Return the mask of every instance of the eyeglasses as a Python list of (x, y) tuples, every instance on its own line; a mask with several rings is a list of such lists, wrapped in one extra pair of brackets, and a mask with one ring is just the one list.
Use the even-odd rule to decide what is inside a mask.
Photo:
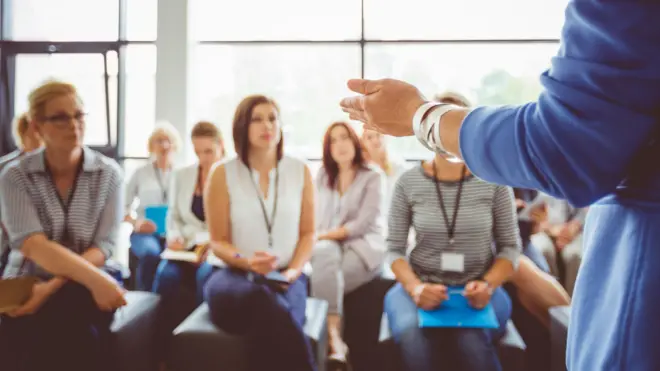
[(72, 120), (78, 123), (84, 123), (87, 113), (79, 112), (72, 116), (64, 113), (46, 117), (45, 116), (44, 121), (54, 124), (55, 126), (62, 127), (69, 125)]

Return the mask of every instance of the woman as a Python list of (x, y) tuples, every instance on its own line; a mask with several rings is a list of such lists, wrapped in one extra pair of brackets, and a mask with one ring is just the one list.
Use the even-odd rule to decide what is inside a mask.
[(40, 280), (33, 288), (31, 299), (20, 308), (2, 317), (0, 323), (0, 354), (3, 370), (111, 370), (113, 357), (110, 353), (109, 330), (115, 308), (125, 305), (124, 292), (120, 285), (101, 269), (116, 247), (117, 230), (122, 218), (121, 170), (116, 162), (83, 146), (85, 124), (82, 103), (74, 86), (52, 80), (35, 89), (29, 96), (29, 112), (30, 122), (43, 140), (44, 148), (26, 155), (9, 165), (0, 176), (0, 197), (4, 224), (12, 250), (5, 276), (12, 277), (30, 275)]
[[(520, 252), (520, 244), (511, 188), (486, 183), (471, 175), (464, 165), (452, 163), (437, 155), (433, 161), (423, 162), (421, 166), (409, 170), (401, 176), (396, 186), (389, 217), (388, 250), (392, 269), (398, 282), (386, 295), (385, 308), (395, 341), (399, 344), (406, 369), (418, 371), (443, 369), (452, 370), (457, 369), (469, 371), (502, 370), (494, 344), (504, 333), (511, 314), (511, 301), (501, 285), (509, 279), (515, 270)], [(500, 326), (496, 330), (462, 328), (421, 330), (418, 325), (417, 308), (429, 310), (439, 307), (448, 297), (448, 288), (453, 286), (464, 287), (464, 294), (473, 308), (482, 308), (491, 302)], [(416, 233), (414, 248), (407, 254), (408, 234), (412, 225)], [(494, 240), (495, 252), (491, 249)]]
[(383, 198), (384, 208), (385, 212), (389, 208), (392, 194), (398, 177), (407, 169), (404, 162), (392, 161), (389, 155), (386, 144), (385, 136), (377, 131), (369, 130), (364, 130), (361, 138), (367, 159), (372, 162), (382, 170), (386, 176), (386, 180)]
[[(537, 101), (518, 106), (484, 107), (468, 110), (452, 107), (441, 118), (434, 144), (424, 139), (425, 144), (462, 158), (476, 175), (486, 180), (523, 188), (537, 189), (556, 197), (566, 199), (576, 208), (591, 205), (583, 233), (584, 255), (572, 301), (571, 325), (568, 330), (567, 365), (569, 370), (601, 370), (610, 369), (648, 371), (660, 369), (660, 355), (656, 346), (660, 341), (660, 317), (656, 316), (660, 300), (659, 282), (660, 240), (660, 154), (660, 122), (658, 78), (660, 74), (660, 24), (657, 20), (658, 2), (608, 2), (584, 0), (568, 2), (561, 46), (549, 70), (540, 78), (545, 88)], [(424, 103), (425, 99), (414, 86), (393, 80), (370, 82), (357, 80), (350, 83), (351, 88), (368, 96), (345, 99), (343, 103), (355, 118), (364, 121), (390, 135), (412, 135), (415, 113)], [(430, 126), (424, 125), (423, 136)]]
[[(170, 188), (171, 196), (167, 219), (167, 249), (177, 251), (189, 250), (197, 248), (205, 248), (209, 241), (209, 234), (204, 209), (203, 190), (212, 166), (223, 158), (225, 152), (222, 136), (218, 128), (210, 122), (199, 122), (192, 128), (191, 139), (199, 163), (177, 170), (173, 175), (172, 184)], [(159, 265), (156, 277), (154, 281), (153, 291), (160, 294), (164, 301), (176, 302), (177, 295), (182, 285), (187, 286), (197, 293), (197, 304), (201, 303), (203, 299), (202, 288), (211, 271), (211, 266), (202, 260), (205, 254), (199, 253), (200, 261), (196, 264), (185, 262), (163, 260)]]
[[(214, 168), (205, 191), (205, 206), (213, 253), (227, 264), (229, 268), (216, 270), (205, 285), (205, 299), (208, 303), (212, 320), (217, 326), (231, 334), (243, 334), (248, 336), (250, 348), (248, 362), (251, 370), (279, 369), (303, 371), (315, 369), (310, 347), (303, 331), (307, 293), (307, 278), (301, 271), (310, 258), (314, 239), (314, 204), (313, 185), (309, 169), (302, 161), (283, 155), (283, 142), (279, 118), (280, 112), (275, 102), (267, 97), (257, 95), (245, 98), (237, 107), (233, 121), (233, 138), (238, 157)], [(272, 284), (265, 276), (279, 271), (285, 284)]]
[[(14, 140), (17, 147), (17, 150), (6, 155), (0, 158), (0, 172), (8, 164), (12, 161), (17, 159), (28, 153), (40, 148), (42, 145), (41, 139), (36, 131), (29, 121), (27, 112), (17, 117), (13, 124), (14, 132)], [(4, 239), (4, 228), (1, 221), (2, 219), (0, 216), (0, 278), (3, 274), (4, 268), (7, 263), (9, 255), (9, 245)]]
[[(155, 223), (145, 218), (145, 209), (150, 206), (159, 206), (168, 204), (169, 181), (173, 166), (173, 154), (178, 150), (180, 141), (177, 131), (168, 123), (162, 123), (154, 129), (148, 140), (148, 147), (151, 160), (145, 165), (137, 169), (131, 177), (126, 187), (125, 214), (124, 220), (132, 224), (134, 229), (130, 237), (130, 252), (137, 257), (138, 263), (136, 270), (136, 290), (151, 291), (154, 279), (164, 245), (164, 237), (157, 234), (157, 227)], [(139, 207), (134, 207), (136, 200)]]
[(381, 173), (367, 167), (362, 156), (359, 138), (353, 129), (343, 121), (332, 124), (327, 130), (323, 142), (323, 166), (318, 173), (316, 181), (317, 197), (317, 219), (318, 241), (314, 247), (312, 262), (313, 273), (311, 286), (313, 295), (328, 301), (329, 305), (327, 324), (329, 337), (331, 370), (346, 368), (348, 349), (341, 336), (342, 310), (343, 297), (371, 280), (380, 273), (384, 255), (385, 245), (382, 228), (382, 190), (383, 177)]

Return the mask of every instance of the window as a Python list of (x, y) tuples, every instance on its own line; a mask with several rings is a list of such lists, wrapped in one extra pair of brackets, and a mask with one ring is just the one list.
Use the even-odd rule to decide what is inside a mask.
[(485, 40), (492, 39), (555, 39), (559, 37), (567, 0), (463, 0), (459, 1), (417, 0), (365, 0), (365, 38), (384, 40), (430, 40), (437, 39), (441, 40), (456, 39), (464, 40), (475, 39)]
[[(301, 0), (249, 0), (238, 2), (207, 0), (188, 0), (191, 4), (192, 39), (198, 41), (191, 66), (191, 105), (189, 109), (192, 119), (209, 119), (217, 122), (226, 137), (230, 138), (232, 113), (239, 100), (248, 94), (265, 93), (281, 102), (287, 151), (311, 158), (319, 158), (321, 154), (321, 139), (325, 129), (334, 119), (346, 120), (347, 116), (338, 109), (338, 101), (348, 94), (345, 85), (347, 79), (363, 75), (368, 78), (398, 78), (415, 84), (429, 97), (446, 90), (454, 90), (465, 95), (478, 104), (513, 104), (534, 100), (540, 91), (539, 76), (549, 65), (551, 56), (556, 53), (567, 0), (503, 0), (499, 1), (479, 0), (450, 1), (446, 0), (339, 0), (332, 2)], [(431, 156), (414, 138), (388, 140), (393, 156), (411, 159)]]
[[(557, 46), (552, 44), (473, 44), (405, 44), (401, 43), (385, 44), (380, 43), (367, 45), (365, 51), (365, 77), (374, 79), (388, 77), (405, 80), (415, 85), (430, 99), (435, 95), (447, 90), (457, 91), (466, 96), (474, 104), (515, 104), (535, 100), (540, 92), (539, 74), (549, 67), (550, 58), (556, 51)], [(421, 157), (428, 156), (428, 152), (415, 141), (414, 137), (401, 140), (392, 140), (388, 142), (389, 148), (404, 157)]]
[(118, 39), (119, 1), (115, 0), (12, 0), (10, 5), (11, 13), (11, 26), (9, 34), (13, 40), (28, 41), (110, 41)]
[(124, 148), (124, 155), (128, 157), (144, 157), (148, 155), (147, 140), (155, 125), (156, 71), (156, 47), (152, 45), (129, 45), (124, 49), (126, 56), (126, 93), (124, 97), (125, 111), (124, 121), (125, 125)]
[(275, 99), (280, 106), (285, 141), (288, 152), (296, 155), (317, 157), (321, 155), (321, 141), (326, 127), (334, 120), (346, 120), (347, 118), (338, 105), (340, 98), (349, 94), (345, 82), (349, 79), (360, 75), (360, 49), (358, 44), (337, 45), (333, 44), (281, 45), (201, 45), (196, 47), (191, 70), (193, 93), (191, 111), (195, 120), (208, 119), (218, 124), (227, 140), (227, 145), (231, 149), (231, 123), (234, 111), (241, 99), (252, 94), (265, 94)]
[[(25, 112), (28, 108), (27, 95), (35, 88), (48, 79), (57, 79), (73, 83), (77, 88), (82, 98), (87, 112), (85, 142), (89, 145), (105, 146), (109, 144), (106, 102), (105, 67), (104, 54), (17, 54), (16, 59), (16, 68), (15, 95), (20, 98), (15, 100), (15, 112)], [(116, 91), (108, 96), (114, 102), (110, 105), (116, 107)], [(108, 54), (108, 58), (115, 57), (112, 63), (116, 64), (116, 54)], [(111, 126), (116, 124), (110, 122)]]
[[(11, 20), (0, 27), (0, 44), (4, 53), (0, 55), (0, 65), (11, 67), (5, 70), (10, 106), (1, 117), (0, 127), (9, 128), (12, 116), (27, 109), (27, 93), (50, 77), (76, 84), (89, 114), (87, 121), (86, 144), (113, 155), (119, 153), (122, 158), (127, 147), (129, 156), (146, 156), (146, 137), (153, 127), (155, 116), (155, 83), (156, 49), (158, 0), (0, 0), (1, 20)], [(11, 150), (13, 146), (0, 146), (0, 154)], [(117, 129), (126, 127), (126, 122), (131, 124), (129, 131)], [(122, 138), (117, 137), (118, 132), (122, 132)]]
[(188, 0), (191, 4), (191, 14), (193, 39), (202, 41), (231, 40), (359, 40), (361, 31), (361, 4), (359, 0), (337, 0), (331, 1), (309, 0), (244, 0), (240, 1), (198, 0)]
[(157, 34), (157, 12), (158, 0), (125, 0), (126, 7), (127, 27), (126, 31), (127, 35), (126, 39), (133, 41), (152, 41), (156, 40)]

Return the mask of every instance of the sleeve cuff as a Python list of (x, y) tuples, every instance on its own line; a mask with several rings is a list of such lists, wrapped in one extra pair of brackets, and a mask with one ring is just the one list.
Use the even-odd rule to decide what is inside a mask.
[(518, 249), (514, 248), (506, 248), (497, 254), (497, 258), (500, 259), (504, 259), (508, 260), (512, 263), (514, 270), (518, 269), (519, 262), (519, 258), (521, 253)]
[(404, 254), (401, 253), (397, 251), (388, 250), (386, 253), (385, 258), (386, 265), (391, 267), (391, 266), (395, 261), (399, 259), (403, 259), (404, 261), (408, 262), (408, 257)]

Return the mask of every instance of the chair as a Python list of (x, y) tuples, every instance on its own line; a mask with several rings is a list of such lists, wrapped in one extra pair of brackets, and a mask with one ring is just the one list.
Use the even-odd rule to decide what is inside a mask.
[[(219, 329), (211, 322), (208, 305), (205, 303), (200, 306), (174, 330), (168, 361), (168, 368), (173, 371), (185, 371), (189, 370), (202, 371), (222, 370), (227, 371), (241, 371), (246, 369), (246, 344), (244, 338), (230, 335)], [(306, 320), (304, 331), (311, 342), (313, 351), (319, 366), (319, 371), (324, 371), (327, 352), (327, 327), (326, 322), (328, 303), (314, 298), (308, 298), (306, 309)]]
[[(498, 348), (499, 358), (504, 371), (525, 371), (525, 365), (524, 359), (526, 346), (513, 323), (510, 320), (507, 324), (507, 331), (503, 338), (499, 341)], [(398, 348), (392, 337), (388, 321), (386, 316), (383, 312), (381, 323), (379, 340), (380, 344), (379, 354), (381, 358), (381, 362), (379, 370), (388, 371), (399, 371), (403, 370), (402, 362)]]
[(378, 353), (379, 345), (379, 332), (381, 324), (381, 318), (384, 308), (384, 299), (387, 292), (393, 285), (395, 281), (385, 273), (382, 277), (376, 278), (350, 293), (344, 296), (344, 340), (349, 348), (349, 359), (353, 371), (375, 371), (374, 365), (381, 361)]
[(566, 356), (567, 334), (570, 318), (570, 306), (559, 306), (557, 307), (553, 307), (549, 310), (551, 321), (550, 329), (551, 343), (551, 355), (552, 353), (551, 363), (552, 371), (566, 371)]
[(154, 346), (160, 297), (155, 294), (144, 292), (128, 292), (126, 296), (127, 305), (116, 311), (111, 328), (118, 366), (118, 371), (145, 371), (154, 370), (156, 366), (154, 351)]

